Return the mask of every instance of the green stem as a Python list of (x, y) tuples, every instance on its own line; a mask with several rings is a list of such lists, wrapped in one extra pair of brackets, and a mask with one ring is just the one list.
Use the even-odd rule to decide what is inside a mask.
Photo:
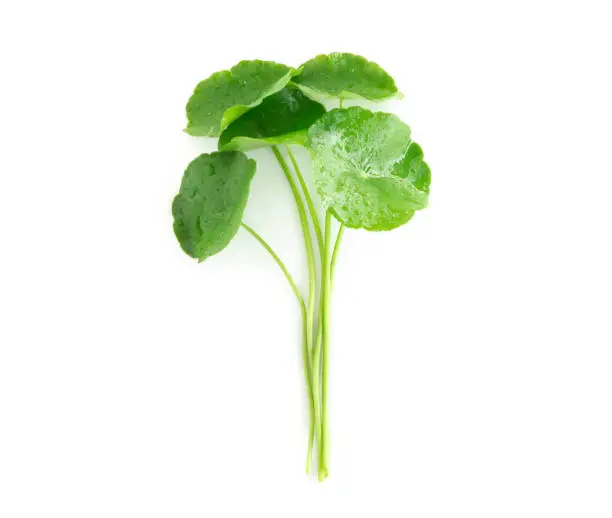
[[(295, 181), (284, 158), (276, 146), (272, 146), (272, 150), (278, 161), (288, 182), (296, 203), (303, 234), (307, 257), (309, 284), (307, 314), (307, 335), (304, 356), (304, 360), (307, 365), (308, 373), (312, 371), (310, 363), (311, 355), (310, 351), (313, 347), (313, 340), (314, 318), (316, 299), (316, 266), (311, 234), (309, 229), (308, 220), (304, 204)], [(309, 437), (308, 454), (310, 459), (312, 454), (312, 437), (316, 436), (317, 442), (320, 445), (321, 437), (320, 412), (317, 414), (317, 399), (314, 393), (315, 388), (312, 383), (312, 377), (309, 375), (308, 382), (309, 398), (312, 402), (314, 419), (311, 419)], [(310, 460), (307, 460), (307, 468), (309, 471), (310, 465)]]
[(339, 249), (342, 238), (345, 230), (345, 227), (341, 222), (338, 232), (335, 243), (331, 260), (330, 273), (330, 282), (333, 282), (333, 278)]
[(323, 337), (323, 327), (324, 323), (323, 316), (324, 280), (322, 275), (321, 280), (320, 307), (316, 339), (316, 343), (312, 352), (311, 361), (311, 370), (312, 380), (311, 385), (313, 389), (314, 408), (317, 433), (317, 445), (319, 456), (319, 480), (323, 480), (325, 477), (321, 478), (321, 474), (326, 471), (321, 463), (322, 457), (322, 451), (324, 447), (323, 443), (322, 426), (322, 410), (321, 387), (321, 356)]
[(315, 346), (312, 353), (311, 370), (312, 380), (311, 385), (313, 390), (314, 408), (317, 437), (317, 447), (319, 455), (318, 460), (319, 480), (323, 480), (326, 477), (321, 475), (326, 471), (322, 462), (322, 451), (324, 447), (322, 429), (322, 410), (321, 387), (321, 355), (323, 336), (323, 315), (322, 311), (323, 307), (323, 292), (321, 292), (321, 297), (318, 327)]
[(325, 218), (324, 259), (322, 267), (321, 309), (319, 327), (319, 335), (317, 341), (316, 359), (314, 363), (314, 374), (318, 372), (320, 365), (321, 377), (321, 440), (319, 444), (319, 481), (323, 480), (328, 476), (329, 458), (329, 435), (328, 396), (328, 373), (330, 337), (330, 324), (331, 280), (330, 275), (331, 265), (330, 261), (331, 243), (331, 213), (326, 211)]
[(271, 147), (283, 171), (288, 182), (295, 200), (304, 237), (305, 246), (307, 255), (309, 274), (309, 298), (308, 302), (309, 314), (314, 316), (314, 308), (316, 291), (316, 271), (314, 253), (310, 231), (309, 229), (307, 216), (304, 205), (297, 186), (287, 164), (282, 155), (276, 146)]
[[(323, 349), (322, 372), (322, 422), (323, 454), (319, 464), (323, 466), (323, 479), (328, 475), (330, 444), (328, 401), (329, 353), (331, 313), (331, 302), (334, 273), (340, 246), (344, 232), (345, 226), (341, 223), (337, 234), (330, 259), (331, 235), (331, 213), (327, 210), (325, 220), (325, 263), (327, 266), (324, 273), (325, 277), (326, 285), (323, 292), (324, 293), (321, 312), (324, 324), (322, 328), (322, 343)], [(322, 480), (320, 471), (318, 479)]]
[(343, 107), (343, 100), (341, 97), (339, 100), (339, 108), (342, 109)]
[(286, 146), (286, 148), (304, 195), (314, 228), (321, 259), (323, 258), (323, 246), (324, 246), (322, 233), (318, 215), (311, 196), (299, 167), (296, 159), (289, 146)]
[(241, 226), (251, 234), (266, 250), (270, 254), (282, 271), (286, 278), (301, 307), (306, 308), (303, 298), (293, 279), (284, 263), (267, 242), (251, 227), (242, 221)]
[[(290, 147), (286, 145), (286, 148), (302, 189), (311, 218), (316, 235), (318, 247), (320, 253), (321, 269), (325, 260), (324, 255), (324, 245), (322, 232), (317, 211), (296, 159)], [(317, 343), (320, 344), (322, 340), (322, 326), (319, 324), (316, 339)], [(314, 353), (317, 348), (316, 344), (312, 347), (311, 354), (311, 365), (318, 365), (314, 360)], [(314, 384), (318, 390), (319, 384)], [(318, 314), (321, 315), (321, 309)]]
[(303, 329), (303, 352), (304, 370), (308, 391), (310, 419), (310, 432), (307, 455), (306, 468), (307, 473), (310, 473), (311, 465), (313, 438), (314, 440), (314, 404), (312, 387), (311, 382), (312, 377), (310, 371), (308, 335), (308, 320), (306, 304), (298, 288), (284, 263), (267, 242), (251, 227), (243, 222), (242, 227), (250, 233), (264, 248), (272, 257), (282, 271), (298, 301), (302, 315)]

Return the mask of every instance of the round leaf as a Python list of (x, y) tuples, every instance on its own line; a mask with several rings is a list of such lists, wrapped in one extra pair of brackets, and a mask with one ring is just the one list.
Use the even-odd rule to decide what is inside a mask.
[(174, 232), (183, 250), (189, 255), (201, 261), (217, 253), (227, 246), (236, 233), (241, 223), (242, 215), (248, 199), (250, 184), (256, 169), (255, 161), (246, 157), (242, 152), (228, 151), (201, 155), (189, 164), (185, 172), (178, 195), (173, 199), (172, 210), (174, 221)]
[(252, 109), (236, 120), (222, 133), (219, 143), (219, 149), (229, 149), (247, 150), (270, 145), (287, 144), (304, 144), (309, 127), (325, 113), (325, 108), (320, 104), (308, 98), (297, 87), (289, 85), (282, 90), (264, 99), (261, 104)]
[(401, 94), (398, 90), (392, 77), (388, 74), (378, 65), (365, 59), (361, 56), (347, 53), (332, 53), (328, 55), (320, 55), (302, 65), (293, 80), (307, 95), (320, 99), (334, 98), (347, 99), (362, 99), (377, 101), (393, 98), (401, 98)]
[(288, 83), (295, 71), (291, 68), (284, 65), (268, 61), (255, 60), (240, 62), (228, 71), (217, 72), (197, 85), (193, 94), (187, 104), (186, 110), (188, 121), (186, 132), (194, 136), (219, 136), (223, 130), (233, 121), (253, 107), (261, 103), (264, 98), (279, 91)]
[(327, 113), (310, 128), (306, 144), (313, 158), (313, 172), (316, 188), (325, 206), (331, 210), (338, 219), (348, 227), (372, 230), (391, 230), (409, 221), (415, 211), (427, 207), (430, 181), (430, 169), (424, 161), (422, 149), (411, 140), (409, 127), (394, 115), (380, 112), (375, 113), (359, 107), (352, 107), (347, 109), (336, 109)]

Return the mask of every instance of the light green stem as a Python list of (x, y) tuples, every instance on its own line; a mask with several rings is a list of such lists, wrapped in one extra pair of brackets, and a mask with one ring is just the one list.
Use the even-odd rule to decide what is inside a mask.
[(339, 249), (342, 238), (345, 230), (345, 227), (341, 222), (338, 232), (335, 243), (331, 260), (330, 273), (330, 281), (333, 286), (333, 278)]
[[(327, 391), (330, 314), (331, 293), (333, 276), (340, 246), (345, 227), (341, 223), (335, 242), (330, 262), (329, 255), (331, 243), (331, 215), (327, 211), (325, 221), (325, 240), (322, 264), (321, 293), (319, 321), (315, 347), (313, 353), (311, 373), (313, 377), (312, 383), (316, 410), (321, 400), (322, 432), (322, 441), (318, 442), (319, 446), (319, 480), (323, 480), (328, 476), (329, 453), (329, 431), (327, 407)], [(322, 395), (319, 395), (319, 387), (321, 387)], [(321, 380), (321, 374), (323, 374), (323, 384)], [(323, 351), (323, 362), (321, 357)]]
[(307, 473), (310, 473), (314, 430), (313, 424), (314, 420), (314, 404), (311, 380), (312, 379), (310, 369), (308, 346), (308, 321), (306, 305), (302, 296), (287, 268), (280, 258), (266, 241), (251, 227), (243, 222), (242, 227), (250, 233), (264, 248), (271, 256), (280, 268), (285, 276), (290, 286), (298, 301), (302, 315), (303, 329), (303, 350), (304, 372), (307, 384), (309, 401), (311, 429), (310, 433), (306, 467)]
[[(323, 357), (321, 361), (321, 371), (322, 379), (321, 383), (322, 415), (322, 445), (319, 458), (319, 481), (325, 480), (329, 473), (330, 445), (330, 434), (328, 400), (329, 359), (331, 318), (332, 280), (339, 249), (345, 227), (341, 223), (332, 252), (331, 245), (331, 213), (328, 209), (325, 214), (325, 239), (322, 265), (323, 287), (322, 291), (321, 318), (323, 323), (322, 330), (322, 341)], [(343, 99), (340, 99), (339, 108), (343, 108)]]
[[(323, 348), (324, 310), (324, 304), (325, 300), (323, 294), (329, 294), (333, 285), (333, 278), (339, 250), (344, 231), (346, 227), (342, 224), (340, 224), (339, 230), (336, 238), (330, 263), (329, 286), (325, 293), (323, 283), (324, 278), (322, 277), (320, 309), (318, 330), (317, 331), (316, 342), (311, 363), (312, 367), (311, 371), (313, 376), (312, 384), (315, 389), (315, 407), (318, 403), (318, 387), (320, 386), (321, 352)], [(322, 260), (322, 265), (325, 265), (325, 249)], [(327, 474), (325, 468), (323, 473)], [(325, 441), (325, 437), (322, 439)]]
[[(313, 376), (311, 383), (315, 408), (315, 425), (318, 431), (321, 426), (321, 411), (320, 380), (319, 376), (320, 372), (320, 355), (316, 362), (314, 356), (317, 349), (320, 351), (320, 346), (322, 339), (322, 313), (320, 309), (319, 314), (319, 320), (317, 329), (316, 344), (312, 344), (310, 352), (311, 375)], [(287, 151), (304, 195), (310, 215), (317, 240), (318, 247), (320, 255), (321, 269), (324, 262), (324, 245), (322, 232), (318, 214), (307, 186), (296, 159), (290, 147), (286, 146)], [(318, 449), (322, 447), (321, 437), (319, 432)]]
[(328, 476), (329, 456), (329, 437), (328, 396), (328, 376), (330, 324), (330, 309), (331, 295), (330, 291), (331, 285), (330, 281), (331, 225), (331, 213), (326, 210), (325, 219), (324, 250), (322, 267), (321, 300), (321, 310), (319, 320), (319, 329), (313, 365), (313, 386), (317, 388), (319, 367), (321, 374), (321, 441), (319, 441), (319, 473), (318, 477), (321, 482)]
[(322, 431), (322, 410), (321, 387), (321, 355), (323, 340), (323, 335), (324, 319), (323, 315), (324, 299), (324, 276), (321, 277), (320, 307), (315, 347), (312, 353), (311, 369), (314, 405), (315, 413), (315, 418), (318, 435), (317, 436), (317, 446), (319, 455), (318, 460), (319, 480), (324, 480), (325, 476), (321, 475), (327, 471), (322, 463), (322, 453), (324, 446), (323, 442), (324, 438)]
[(272, 146), (272, 150), (278, 161), (290, 187), (295, 200), (304, 238), (307, 258), (309, 277), (306, 342), (303, 353), (306, 369), (309, 374), (307, 382), (311, 407), (311, 414), (308, 449), (307, 471), (310, 471), (310, 466), (312, 454), (313, 440), (315, 436), (319, 445), (321, 440), (320, 412), (317, 412), (317, 398), (315, 394), (316, 387), (312, 383), (311, 349), (313, 349), (313, 340), (314, 318), (316, 299), (316, 269), (314, 251), (306, 211), (296, 183), (286, 162), (279, 150), (276, 146)]
[(313, 225), (321, 258), (323, 258), (323, 246), (324, 246), (322, 233), (318, 215), (311, 196), (299, 167), (296, 159), (289, 146), (286, 146), (287, 150), (289, 156), (303, 192)]
[(306, 311), (306, 307), (302, 296), (287, 268), (284, 263), (267, 242), (251, 227), (242, 221), (241, 226), (251, 234), (266, 250), (270, 254), (282, 271), (286, 278), (301, 307)]

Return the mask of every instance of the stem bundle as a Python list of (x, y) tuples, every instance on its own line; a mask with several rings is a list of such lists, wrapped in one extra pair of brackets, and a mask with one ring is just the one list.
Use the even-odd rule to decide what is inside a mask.
[[(321, 482), (328, 476), (329, 452), (328, 378), (330, 331), (331, 290), (332, 276), (344, 228), (342, 225), (332, 247), (331, 213), (326, 210), (324, 232), (323, 234), (318, 213), (296, 159), (288, 146), (287, 151), (300, 187), (300, 191), (286, 161), (278, 148), (274, 145), (272, 149), (288, 182), (296, 203), (303, 234), (308, 264), (309, 279), (308, 286), (308, 306), (303, 312), (305, 335), (303, 349), (304, 365), (310, 412), (310, 428), (306, 468), (309, 473), (311, 469), (314, 443), (316, 444), (318, 455), (318, 477)], [(314, 231), (319, 252), (320, 274), (319, 291), (317, 294), (316, 262), (311, 231), (311, 224)], [(315, 308), (317, 297), (319, 301), (318, 314), (315, 319)]]

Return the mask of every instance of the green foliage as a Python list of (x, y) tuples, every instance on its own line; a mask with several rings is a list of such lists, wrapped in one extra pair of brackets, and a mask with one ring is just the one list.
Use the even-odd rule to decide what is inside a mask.
[(242, 152), (228, 151), (201, 155), (189, 164), (185, 172), (178, 195), (173, 199), (172, 210), (174, 221), (174, 232), (183, 250), (189, 255), (201, 261), (217, 253), (227, 246), (236, 233), (241, 223), (242, 215), (248, 199), (250, 184), (256, 169), (255, 161), (247, 158)]
[(219, 141), (219, 149), (232, 149), (247, 150), (270, 145), (289, 144), (303, 144), (309, 127), (325, 113), (325, 108), (320, 104), (310, 99), (294, 86), (288, 86), (263, 100), (262, 103), (247, 112), (228, 126), (222, 134)]
[(187, 104), (186, 110), (188, 121), (186, 132), (194, 136), (219, 136), (224, 129), (233, 121), (255, 106), (261, 103), (263, 99), (285, 87), (295, 72), (292, 68), (270, 61), (253, 60), (240, 62), (228, 71), (217, 72), (197, 85), (193, 94)]
[(398, 90), (392, 77), (378, 65), (358, 55), (347, 53), (332, 53), (328, 55), (320, 55), (303, 64), (299, 69), (299, 73), (293, 80), (305, 93), (314, 98), (324, 99), (329, 98), (352, 99), (362, 99), (374, 101), (379, 101), (392, 98), (400, 98), (401, 94)]
[(409, 127), (394, 115), (379, 112), (375, 113), (359, 107), (352, 107), (347, 109), (336, 109), (327, 113), (310, 128), (306, 145), (312, 154), (314, 181), (322, 201), (345, 226), (353, 228), (364, 228), (368, 230), (391, 230), (409, 221), (416, 210), (426, 208), (428, 200), (430, 179), (430, 169), (424, 161), (422, 149), (411, 140)]
[[(178, 194), (172, 204), (174, 231), (182, 249), (190, 256), (201, 261), (221, 251), (232, 239), (241, 225), (259, 242), (280, 268), (298, 301), (302, 318), (302, 351), (310, 417), (310, 424), (306, 468), (309, 473), (315, 445), (318, 456), (318, 479), (323, 481), (329, 474), (329, 425), (328, 386), (332, 289), (339, 248), (345, 227), (373, 230), (391, 230), (409, 221), (417, 211), (427, 207), (431, 176), (420, 146), (412, 141), (410, 128), (393, 115), (354, 107), (326, 112), (324, 106), (313, 99), (345, 99), (377, 101), (401, 96), (392, 77), (376, 64), (354, 54), (334, 53), (318, 56), (302, 65), (298, 71), (284, 65), (263, 61), (242, 61), (229, 70), (218, 72), (198, 84), (187, 105), (187, 131), (190, 135), (219, 137), (219, 152), (200, 155), (187, 168)], [(300, 290), (282, 260), (259, 234), (242, 220), (256, 166), (242, 151), (271, 146), (294, 197), (304, 240), (308, 270), (307, 299)], [(312, 158), (314, 183), (325, 211), (323, 224), (290, 144), (306, 145)], [(338, 233), (332, 232), (333, 215), (341, 222)], [(292, 167), (284, 160), (285, 153), (290, 157)], [(283, 144), (288, 146), (286, 150), (277, 148)]]

